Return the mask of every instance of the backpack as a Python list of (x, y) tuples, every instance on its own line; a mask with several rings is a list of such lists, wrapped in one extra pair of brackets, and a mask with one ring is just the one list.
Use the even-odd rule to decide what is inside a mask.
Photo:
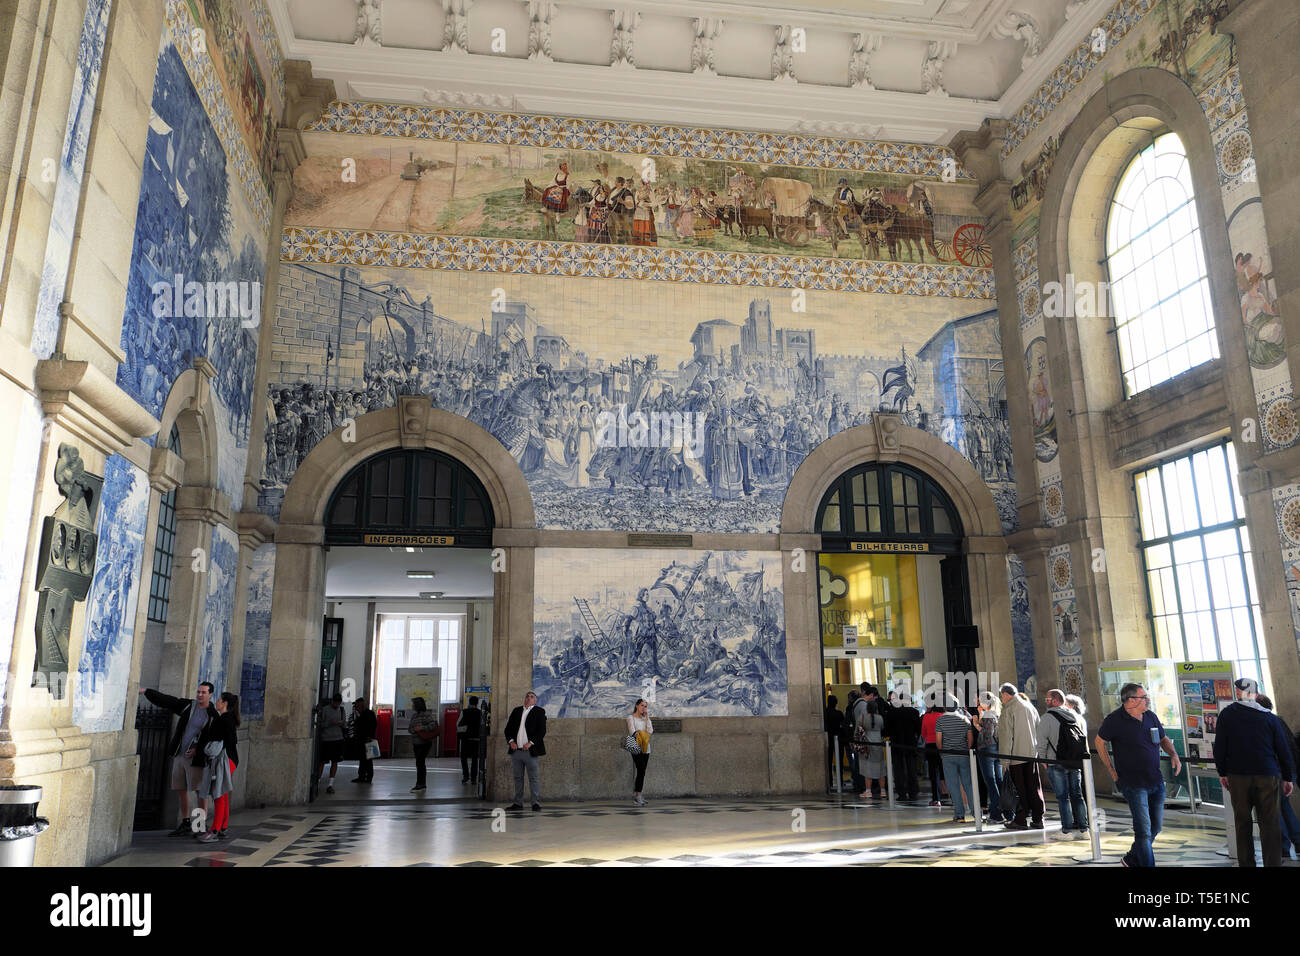
[(1056, 747), (1056, 759), (1061, 761), (1077, 763), (1081, 765), (1083, 759), (1088, 756), (1086, 741), (1079, 720), (1067, 720), (1058, 713), (1049, 712), (1059, 723), (1058, 739)]

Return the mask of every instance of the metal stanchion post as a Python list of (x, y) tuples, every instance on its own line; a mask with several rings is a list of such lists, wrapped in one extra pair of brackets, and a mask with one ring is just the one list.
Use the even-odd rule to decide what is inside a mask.
[(895, 794), (895, 779), (892, 761), (892, 746), (890, 741), (887, 737), (884, 742), (885, 746), (886, 780), (888, 791), (889, 809), (894, 810), (896, 805)]
[(1091, 855), (1087, 857), (1075, 857), (1077, 862), (1098, 864), (1105, 863), (1119, 863), (1119, 858), (1104, 858), (1101, 853), (1100, 834), (1095, 796), (1096, 792), (1095, 780), (1090, 757), (1085, 757), (1082, 764), (1082, 769), (1086, 791), (1086, 799), (1089, 823), (1089, 833), (1091, 845)]
[(983, 809), (980, 804), (978, 780), (977, 776), (978, 771), (976, 752), (973, 748), (968, 750), (971, 773), (971, 791), (968, 795), (974, 807), (974, 815), (977, 833), (982, 833), (983, 827)]
[(834, 748), (835, 792), (842, 793), (843, 772), (840, 760), (842, 747), (837, 739), (834, 743)]

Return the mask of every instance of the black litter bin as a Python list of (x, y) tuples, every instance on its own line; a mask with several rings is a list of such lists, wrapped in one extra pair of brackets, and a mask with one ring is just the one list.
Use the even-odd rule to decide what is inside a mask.
[(31, 867), (33, 863), (37, 836), (48, 828), (49, 820), (35, 816), (42, 794), (42, 788), (34, 785), (0, 786), (0, 867)]

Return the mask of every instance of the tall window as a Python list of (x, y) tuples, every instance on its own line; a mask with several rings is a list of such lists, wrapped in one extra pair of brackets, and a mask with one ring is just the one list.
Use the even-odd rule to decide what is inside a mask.
[(1131, 161), (1112, 197), (1106, 230), (1106, 261), (1126, 398), (1219, 356), (1206, 269), (1188, 161), (1181, 139), (1171, 132), (1156, 138)]
[[(451, 614), (437, 615), (380, 615), (375, 672), (377, 676), (376, 701), (393, 704), (395, 697), (397, 667), (440, 667), (442, 671), (441, 701), (454, 702), (460, 698), (459, 675), (464, 616)], [(431, 709), (439, 702), (428, 702)]]
[(1269, 683), (1268, 663), (1261, 646), (1262, 625), (1242, 499), (1237, 484), (1237, 468), (1232, 444), (1225, 442), (1138, 472), (1135, 476), (1141, 535), (1140, 547), (1144, 557), (1157, 655), (1181, 661), (1227, 660), (1233, 662), (1236, 674)]
[[(174, 559), (176, 524), (176, 488), (161, 497), (159, 513), (147, 616), (149, 621), (166, 624)], [(181, 456), (179, 434), (174, 425), (170, 433), (168, 447), (176, 456)]]

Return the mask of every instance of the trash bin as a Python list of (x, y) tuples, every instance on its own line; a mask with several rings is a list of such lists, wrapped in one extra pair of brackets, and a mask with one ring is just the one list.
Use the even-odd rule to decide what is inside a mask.
[(0, 867), (29, 867), (33, 866), (37, 836), (48, 828), (49, 820), (35, 816), (42, 794), (42, 788), (34, 785), (15, 785), (11, 786), (0, 786)]

